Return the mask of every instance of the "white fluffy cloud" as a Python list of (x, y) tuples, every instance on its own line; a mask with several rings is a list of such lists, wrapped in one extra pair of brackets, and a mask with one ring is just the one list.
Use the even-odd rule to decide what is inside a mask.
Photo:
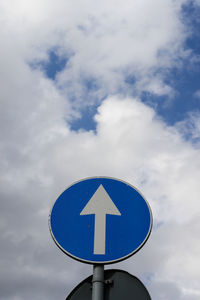
[[(135, 99), (120, 99), (116, 97), (112, 97), (105, 100), (100, 107), (96, 116), (97, 125), (97, 133), (89, 132), (70, 132), (65, 123), (59, 123), (60, 113), (55, 111), (54, 116), (58, 118), (53, 124), (43, 123), (42, 111), (38, 111), (38, 118), (27, 124), (23, 124), (23, 119), (18, 121), (23, 126), (22, 137), (28, 135), (31, 126), (32, 134), (29, 143), (29, 152), (25, 151), (20, 138), (15, 141), (15, 148), (6, 149), (4, 160), (7, 167), (3, 171), (1, 190), (1, 225), (3, 229), (3, 246), (1, 262), (2, 271), (6, 273), (5, 280), (13, 273), (11, 278), (13, 289), (6, 290), (1, 299), (16, 299), (31, 296), (35, 286), (39, 285), (39, 290), (34, 297), (48, 299), (67, 294), (75, 283), (91, 270), (86, 266), (72, 261), (56, 250), (47, 228), (47, 218), (50, 207), (59, 194), (65, 189), (67, 185), (78, 179), (95, 175), (104, 175), (117, 177), (125, 180), (138, 187), (149, 201), (153, 210), (154, 220), (154, 229), (148, 242), (141, 251), (128, 261), (120, 263), (118, 267), (125, 269), (145, 280), (146, 276), (150, 276), (148, 287), (154, 299), (169, 299), (173, 295), (177, 295), (177, 299), (194, 299), (200, 293), (197, 280), (200, 274), (198, 266), (200, 245), (198, 236), (200, 224), (199, 218), (200, 208), (198, 197), (199, 193), (199, 175), (200, 153), (191, 143), (184, 140), (176, 128), (169, 127), (158, 118), (153, 110)], [(46, 294), (45, 290), (48, 286), (52, 286), (54, 293)], [(15, 260), (14, 264), (10, 265), (10, 261)], [(69, 266), (71, 271), (69, 276), (68, 270)], [(40, 130), (33, 130), (39, 126)], [(56, 129), (51, 131), (52, 126)]]
[[(65, 69), (57, 77), (57, 85), (63, 89), (76, 100), (76, 106), (81, 100), (81, 106), (86, 101), (82, 100), (87, 95), (88, 101), (98, 100), (110, 93), (114, 93), (119, 90), (127, 93), (134, 88), (136, 94), (146, 91), (159, 95), (173, 95), (173, 89), (165, 81), (166, 74), (170, 68), (177, 66), (181, 63), (181, 59), (188, 57), (191, 52), (184, 50), (183, 46), (187, 33), (181, 18), (181, 6), (188, 1), (174, 1), (170, 0), (156, 1), (139, 0), (135, 1), (103, 1), (99, 2), (89, 1), (52, 1), (14, 1), (1, 2), (1, 7), (4, 14), (2, 20), (4, 39), (9, 41), (10, 52), (14, 50), (13, 56), (19, 56), (28, 63), (47, 58), (47, 51), (56, 47), (59, 55), (67, 56), (69, 60)], [(95, 90), (87, 94), (83, 83), (91, 80), (95, 82)], [(127, 80), (131, 78), (134, 81), (127, 85)]]

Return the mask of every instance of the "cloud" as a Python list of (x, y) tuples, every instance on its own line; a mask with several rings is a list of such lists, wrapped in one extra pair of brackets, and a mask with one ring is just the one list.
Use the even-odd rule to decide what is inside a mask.
[[(174, 66), (179, 67), (184, 60), (191, 55), (190, 51), (185, 51), (184, 42), (187, 35), (186, 28), (181, 19), (181, 6), (188, 1), (128, 1), (126, 6), (122, 1), (60, 1), (19, 1), (0, 1), (2, 14), (1, 23), (1, 47), (0, 51), (1, 75), (0, 144), (1, 158), (0, 195), (1, 258), (0, 299), (12, 300), (32, 298), (37, 299), (63, 299), (80, 280), (92, 273), (92, 267), (74, 261), (62, 254), (56, 247), (51, 239), (47, 222), (51, 206), (60, 193), (72, 182), (85, 177), (97, 175), (113, 176), (127, 181), (140, 189), (150, 203), (154, 217), (154, 229), (147, 244), (133, 258), (115, 265), (140, 277), (146, 284), (154, 299), (198, 299), (200, 290), (197, 280), (199, 274), (199, 191), (199, 114), (193, 114), (183, 122), (170, 127), (159, 118), (154, 110), (141, 102), (141, 93), (145, 91), (158, 95), (173, 95), (174, 91), (170, 83), (164, 80)], [(74, 108), (92, 105), (95, 101), (99, 104), (95, 120), (97, 124), (96, 132), (83, 130), (75, 131), (70, 130), (70, 123), (79, 113)], [(30, 63), (39, 62), (48, 62), (49, 52), (55, 50), (58, 56), (67, 60), (66, 68), (57, 74), (54, 80), (48, 79), (41, 68), (33, 69)]]
[(200, 112), (197, 110), (193, 110), (195, 111), (190, 112), (185, 120), (181, 121), (182, 122), (177, 122), (177, 128), (179, 128), (179, 130), (186, 138), (191, 140), (194, 143), (192, 144), (197, 144), (197, 148), (198, 147), (200, 139), (200, 120), (199, 116)]
[[(184, 139), (176, 128), (167, 126), (162, 120), (157, 118), (154, 110), (143, 104), (139, 100), (130, 98), (120, 99), (117, 95), (106, 99), (99, 108), (96, 116), (97, 126), (97, 133), (81, 131), (77, 132), (70, 132), (66, 124), (60, 121), (60, 110), (54, 110), (54, 119), (50, 122), (44, 122), (43, 110), (37, 110), (38, 118), (27, 118), (27, 123), (23, 122), (23, 117), (18, 118), (19, 128), (18, 137), (15, 141), (15, 148), (7, 148), (4, 159), (6, 165), (1, 171), (1, 225), (3, 233), (1, 247), (1, 270), (5, 277), (1, 281), (2, 299), (24, 299), (33, 295), (38, 299), (53, 299), (57, 297), (64, 298), (79, 281), (91, 273), (91, 268), (67, 258), (54, 246), (49, 233), (47, 223), (48, 214), (52, 204), (61, 192), (74, 181), (85, 177), (97, 175), (113, 176), (127, 181), (139, 188), (150, 203), (153, 210), (154, 222), (154, 229), (149, 240), (142, 250), (132, 258), (127, 261), (119, 263), (116, 267), (124, 269), (144, 280), (148, 274), (152, 274), (147, 284), (152, 294), (159, 298), (159, 293), (167, 300), (173, 295), (177, 295), (177, 299), (183, 299), (189, 293), (190, 299), (194, 299), (199, 291), (197, 280), (199, 273), (198, 265), (200, 244), (198, 236), (200, 223), (198, 218), (200, 207), (198, 199), (199, 195), (199, 151), (189, 142)], [(26, 138), (31, 133), (28, 151), (24, 149)], [(40, 106), (46, 102), (45, 97), (40, 99)], [(9, 281), (11, 287), (8, 291), (5, 282)], [(32, 116), (32, 109), (28, 113)], [(23, 111), (26, 116), (28, 111)]]
[(197, 90), (194, 94), (195, 97), (200, 98), (200, 90)]
[[(123, 1), (119, 0), (117, 4), (112, 1), (103, 1), (99, 3), (88, 0), (84, 2), (80, 1), (75, 2), (59, 0), (59, 2), (42, 0), (43, 1), (29, 1), (29, 5), (23, 1), (17, 1), (14, 5), (9, 2), (0, 4), (4, 12), (2, 24), (6, 34), (5, 39), (9, 39), (11, 49), (15, 48), (18, 53), (13, 53), (14, 58), (17, 54), (24, 60), (30, 63), (42, 59), (47, 60), (49, 50), (56, 47), (61, 57), (67, 57), (68, 63), (62, 72), (56, 76), (57, 86), (63, 89), (71, 98), (75, 99), (76, 105), (84, 104), (84, 97), (88, 98), (87, 102), (99, 101), (110, 93), (123, 92), (124, 94), (132, 92), (139, 94), (143, 91), (148, 91), (157, 95), (173, 95), (173, 88), (165, 82), (166, 76), (171, 68), (179, 67), (183, 58), (187, 59), (191, 54), (189, 50), (185, 49), (184, 43), (187, 36), (186, 28), (181, 19), (181, 7), (188, 1), (173, 1), (169, 0), (159, 1), (128, 1), (125, 6)], [(85, 82), (96, 81), (96, 88), (92, 92), (85, 89)], [(127, 85), (127, 79), (130, 75), (134, 78), (136, 84)]]

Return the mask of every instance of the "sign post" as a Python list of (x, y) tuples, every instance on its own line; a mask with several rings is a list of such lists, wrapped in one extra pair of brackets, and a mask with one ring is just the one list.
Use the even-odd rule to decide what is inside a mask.
[(146, 242), (151, 232), (152, 226), (152, 215), (150, 207), (148, 203), (140, 192), (134, 187), (126, 182), (118, 179), (107, 177), (90, 177), (77, 182), (68, 187), (58, 198), (54, 204), (49, 216), (49, 225), (51, 234), (53, 239), (59, 248), (66, 254), (75, 259), (85, 263), (93, 264), (92, 296), (92, 300), (103, 300), (104, 290), (104, 265), (118, 262), (128, 258), (137, 252)]
[(104, 300), (104, 265), (94, 265), (93, 267), (93, 271), (92, 288), (92, 300)]

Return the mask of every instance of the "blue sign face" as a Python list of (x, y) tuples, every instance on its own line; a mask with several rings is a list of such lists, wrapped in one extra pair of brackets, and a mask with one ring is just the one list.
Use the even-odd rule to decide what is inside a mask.
[(61, 250), (73, 258), (86, 263), (98, 264), (108, 264), (123, 260), (134, 254), (144, 245), (150, 234), (152, 226), (152, 214), (148, 203), (138, 191), (132, 186), (127, 183), (117, 179), (106, 177), (92, 177), (75, 183), (65, 190), (56, 201), (50, 213), (49, 220), (50, 231), (55, 242)]

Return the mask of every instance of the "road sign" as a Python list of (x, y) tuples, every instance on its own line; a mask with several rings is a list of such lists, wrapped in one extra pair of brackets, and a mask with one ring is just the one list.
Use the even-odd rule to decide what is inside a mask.
[(104, 264), (113, 263), (127, 258), (135, 253), (144, 245), (150, 234), (152, 226), (152, 214), (148, 203), (136, 188), (125, 182), (117, 179), (106, 177), (92, 177), (76, 182), (66, 189), (58, 198), (54, 204), (49, 217), (49, 221), (50, 231), (55, 242), (61, 250), (71, 257), (83, 262), (94, 264)]
[[(125, 300), (129, 299), (146, 300), (152, 300), (146, 288), (140, 280), (127, 272), (121, 270), (111, 269), (109, 270), (105, 270), (104, 274), (105, 278), (104, 293), (104, 300)], [(92, 299), (92, 288), (91, 290), (92, 282), (92, 276), (90, 276), (77, 285), (73, 290), (68, 296), (65, 300), (88, 300)]]

